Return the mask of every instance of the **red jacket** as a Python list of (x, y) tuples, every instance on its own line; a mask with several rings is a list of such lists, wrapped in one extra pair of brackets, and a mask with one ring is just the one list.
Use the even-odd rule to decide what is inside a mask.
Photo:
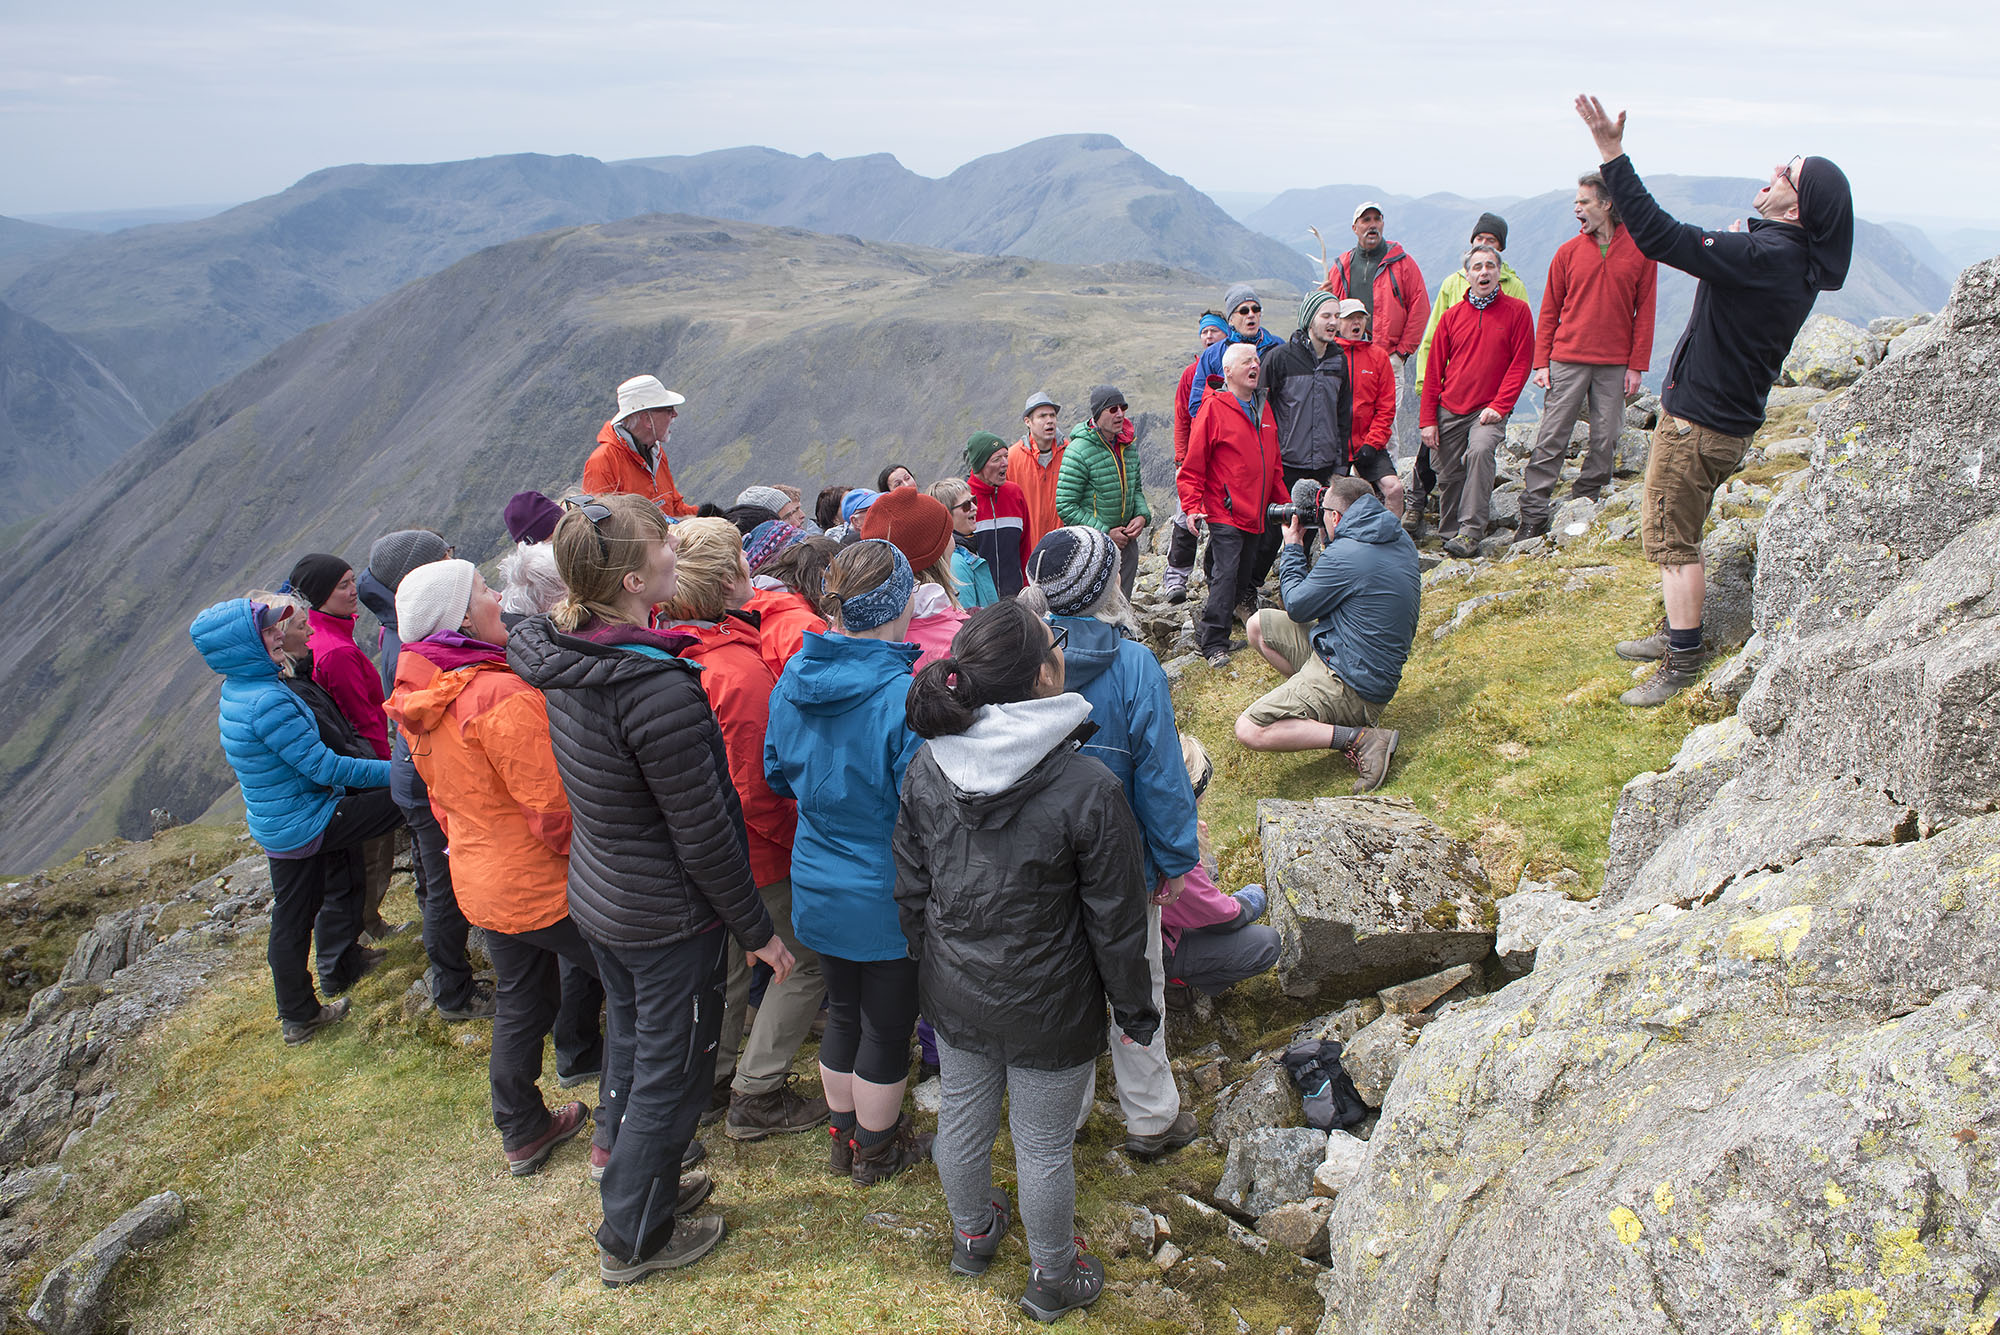
[(308, 612), (309, 647), (313, 660), (312, 679), (328, 692), (344, 715), (381, 760), (390, 757), (380, 671), (354, 641), (355, 618), (337, 616), (318, 610)]
[[(1376, 271), (1373, 283), (1371, 340), (1386, 353), (1408, 357), (1419, 348), (1430, 316), (1430, 299), (1418, 264), (1397, 243), (1387, 243), (1387, 252)], [(1339, 299), (1349, 296), (1348, 281), (1354, 254), (1351, 250), (1332, 262), (1322, 287)]]
[(1421, 427), (1437, 426), (1439, 404), (1457, 416), (1491, 407), (1503, 416), (1510, 414), (1529, 375), (1535, 337), (1533, 315), (1525, 302), (1500, 292), (1484, 310), (1476, 308), (1469, 298), (1450, 307), (1438, 322), (1425, 371), (1419, 421)]
[(636, 447), (622, 439), (613, 422), (607, 421), (598, 434), (596, 448), (586, 461), (581, 488), (587, 494), (627, 493), (644, 496), (656, 503), (667, 516), (692, 517), (697, 511), (685, 501), (675, 485), (664, 449), (655, 447), (655, 465), (649, 469)]
[(1186, 367), (1181, 375), (1174, 401), (1173, 418), (1173, 443), (1175, 464), (1177, 471), (1185, 457), (1194, 420), (1187, 410), (1194, 376), (1199, 363), (1198, 359)]
[(754, 589), (745, 607), (760, 617), (759, 640), (761, 653), (774, 678), (782, 674), (785, 666), (798, 651), (807, 632), (825, 633), (828, 624), (811, 606), (804, 597), (788, 589)]
[(1335, 341), (1346, 353), (1352, 406), (1352, 421), (1348, 454), (1350, 460), (1357, 459), (1364, 448), (1387, 449), (1392, 434), (1397, 405), (1398, 385), (1387, 353), (1369, 341), (1351, 341), (1337, 337)]
[(1607, 251), (1601, 254), (1594, 238), (1585, 232), (1560, 246), (1551, 263), (1542, 301), (1533, 364), (1545, 369), (1552, 360), (1585, 365), (1620, 365), (1643, 373), (1650, 365), (1654, 330), (1657, 278), (1657, 264), (1644, 258), (1622, 224), (1617, 226)]
[(720, 623), (679, 623), (659, 629), (694, 636), (695, 643), (681, 650), (681, 656), (704, 666), (699, 677), (721, 731), (731, 778), (739, 796), (748, 837), (750, 868), (755, 885), (762, 887), (789, 877), (797, 821), (795, 801), (773, 794), (764, 777), (763, 760), (770, 696), (777, 678), (763, 658), (758, 630), (741, 619), (726, 615)]
[(1284, 485), (1277, 431), (1268, 401), (1259, 396), (1260, 425), (1253, 430), (1247, 411), (1234, 394), (1224, 389), (1205, 394), (1194, 421), (1186, 457), (1176, 481), (1182, 510), (1187, 514), (1248, 531), (1264, 531), (1267, 506), (1289, 497)]
[(976, 553), (986, 560), (993, 574), (997, 591), (1001, 597), (1013, 597), (1024, 586), (1026, 569), (1033, 545), (1029, 538), (1029, 513), (1025, 493), (1011, 480), (1004, 481), (995, 489), (976, 474), (967, 475), (966, 481), (976, 503), (974, 545)]

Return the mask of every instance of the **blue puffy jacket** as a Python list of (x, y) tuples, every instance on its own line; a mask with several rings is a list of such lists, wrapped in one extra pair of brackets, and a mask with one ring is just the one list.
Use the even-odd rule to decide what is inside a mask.
[(1323, 661), (1354, 691), (1374, 704), (1387, 704), (1397, 689), (1420, 616), (1421, 582), (1416, 548), (1400, 523), (1373, 495), (1363, 495), (1343, 514), (1325, 549), (1308, 570), (1303, 547), (1288, 543), (1281, 548), (1279, 563), (1282, 595), (1287, 614), (1296, 622), (1314, 624), (1312, 640)]
[(284, 683), (255, 624), (255, 605), (242, 598), (211, 605), (196, 617), (189, 630), (195, 647), (210, 667), (223, 677), (219, 715), (221, 746), (241, 786), (252, 836), (268, 851), (280, 854), (309, 846), (323, 833), (345, 788), (384, 787), (390, 779), (388, 761), (343, 757), (322, 742), (310, 710)]
[(1121, 784), (1144, 838), (1147, 888), (1155, 888), (1163, 877), (1185, 874), (1199, 861), (1195, 797), (1182, 757), (1168, 681), (1156, 657), (1142, 645), (1123, 637), (1115, 627), (1090, 618), (1060, 617), (1055, 620), (1069, 631), (1065, 657), (1065, 689), (1083, 696), (1092, 706), (1090, 721), (1099, 727), (1081, 749), (1106, 765)]
[(914, 665), (921, 652), (917, 645), (809, 632), (772, 691), (763, 766), (772, 791), (799, 803), (791, 873), (794, 927), (800, 941), (819, 952), (847, 960), (868, 961), (903, 958), (909, 953), (893, 894), (896, 876), (890, 847), (906, 768), (924, 742), (907, 726), (905, 710)]

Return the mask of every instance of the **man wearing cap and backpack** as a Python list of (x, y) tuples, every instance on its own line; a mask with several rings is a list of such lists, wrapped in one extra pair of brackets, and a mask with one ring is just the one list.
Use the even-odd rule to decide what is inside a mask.
[(1038, 391), (1027, 399), (1023, 412), (1025, 435), (1009, 448), (1007, 477), (1021, 488), (1028, 507), (1028, 545), (1030, 549), (1045, 535), (1062, 525), (1057, 509), (1057, 488), (1067, 443), (1057, 425), (1060, 408), (1046, 391)]
[(1384, 239), (1382, 207), (1373, 201), (1364, 201), (1354, 210), (1351, 227), (1358, 244), (1330, 264), (1324, 286), (1336, 299), (1351, 297), (1362, 302), (1370, 315), (1372, 339), (1390, 358), (1399, 388), (1398, 439), (1403, 446), (1414, 445), (1414, 398), (1405, 364), (1418, 348), (1429, 317), (1430, 301), (1419, 265), (1399, 245)]
[(1120, 552), (1120, 585), (1129, 598), (1135, 583), (1139, 556), (1138, 536), (1151, 520), (1151, 510), (1142, 486), (1139, 452), (1132, 446), (1136, 432), (1129, 418), (1126, 398), (1116, 386), (1098, 385), (1090, 392), (1090, 420), (1073, 427), (1057, 490), (1057, 511), (1062, 524), (1094, 528), (1107, 534)]
[(697, 513), (676, 488), (664, 449), (684, 396), (669, 390), (653, 375), (639, 375), (622, 382), (617, 388), (617, 414), (600, 428), (596, 447), (586, 462), (581, 485), (584, 492), (596, 495), (627, 493), (648, 497), (669, 517), (689, 517)]

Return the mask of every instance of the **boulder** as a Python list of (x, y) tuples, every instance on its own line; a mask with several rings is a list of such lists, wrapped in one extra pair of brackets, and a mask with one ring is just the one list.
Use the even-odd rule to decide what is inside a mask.
[(1286, 995), (1303, 998), (1330, 986), (1350, 998), (1457, 965), (1477, 962), (1490, 951), (1495, 920), (1490, 883), (1471, 847), (1420, 815), (1406, 798), (1320, 797), (1309, 801), (1262, 800), (1258, 804), (1259, 828), (1273, 923), (1280, 935), (1279, 978)]
[(1281, 1204), (1259, 1216), (1256, 1225), (1256, 1232), (1277, 1246), (1300, 1256), (1323, 1262), (1327, 1256), (1327, 1219), (1333, 1209), (1333, 1200), (1317, 1196), (1306, 1200)]
[(1603, 502), (1580, 498), (1575, 498), (1562, 503), (1551, 516), (1550, 533), (1559, 546), (1567, 547), (1583, 539), (1605, 507)]
[(1371, 1108), (1382, 1107), (1390, 1086), (1422, 1027), (1419, 1020), (1406, 1015), (1387, 1013), (1361, 1029), (1345, 1047), (1342, 1056), (1342, 1066), (1352, 1080), (1361, 1099)]
[(1328, 1133), (1307, 1127), (1260, 1128), (1244, 1134), (1231, 1144), (1222, 1178), (1212, 1197), (1219, 1204), (1256, 1219), (1285, 1203), (1306, 1200), (1313, 1195), (1314, 1171), (1324, 1162)]
[(1617, 903), (1630, 889), (1641, 868), (1669, 834), (1694, 817), (1738, 771), (1750, 734), (1738, 717), (1733, 716), (1694, 730), (1685, 740), (1666, 771), (1641, 773), (1623, 785), (1611, 825), (1601, 898)]
[(1705, 640), (1719, 648), (1733, 649), (1742, 645), (1752, 633), (1754, 621), (1754, 580), (1757, 552), (1757, 527), (1752, 521), (1741, 517), (1721, 519), (1700, 543), (1705, 573), (1705, 592), (1701, 618)]
[(1577, 901), (1561, 891), (1551, 890), (1519, 891), (1498, 901), (1498, 927), (1494, 951), (1504, 959), (1511, 956), (1524, 956), (1530, 965), (1541, 945), (1557, 929), (1595, 912), (1599, 901)]
[(149, 1198), (125, 1213), (45, 1277), (26, 1315), (28, 1322), (45, 1335), (94, 1335), (105, 1323), (105, 1289), (115, 1267), (132, 1251), (165, 1237), (185, 1223), (186, 1209), (179, 1195), (169, 1190)]
[(1925, 322), (1905, 329), (1891, 338), (1884, 356), (1884, 361), (1905, 355), (1926, 344), (1940, 332), (1940, 327), (1934, 322)]
[(1624, 426), (1628, 429), (1650, 432), (1657, 424), (1660, 410), (1660, 400), (1658, 395), (1650, 391), (1643, 391), (1640, 395), (1626, 405), (1624, 413)]
[(1638, 477), (1643, 475), (1646, 469), (1652, 436), (1652, 428), (1636, 429), (1629, 426), (1620, 432), (1614, 450), (1614, 475), (1618, 477)]
[(128, 964), (136, 961), (155, 941), (151, 926), (158, 913), (158, 906), (146, 905), (99, 917), (92, 927), (79, 936), (58, 981), (63, 984), (102, 983)]
[(1384, 1010), (1383, 1002), (1374, 997), (1367, 997), (1351, 1002), (1337, 1010), (1310, 1021), (1295, 1033), (1293, 1042), (1330, 1039), (1345, 1044), (1363, 1027), (1381, 1015)]
[(1716, 663), (1704, 677), (1700, 688), (1713, 699), (1722, 702), (1732, 702), (1740, 699), (1749, 687), (1764, 659), (1761, 635), (1753, 632), (1738, 653)]
[(1783, 1330), (1976, 1331), (1991, 1324), (2000, 1269), (2000, 1160), (1991, 1146), (2000, 1094), (2000, 995), (1979, 985), (2000, 971), (2000, 815), (1989, 815), (1914, 844), (1823, 850), (1784, 870), (1755, 873), (1706, 906), (1663, 916), (1604, 913), (1566, 929), (1544, 947), (1538, 969), (1487, 1003), (1434, 1021), (1402, 1068), (1359, 1177), (1340, 1192), (1330, 1224), (1329, 1327), (1356, 1335), (1434, 1335), (1462, 1331)]
[(1334, 1199), (1360, 1172), (1367, 1153), (1367, 1143), (1344, 1131), (1336, 1130), (1329, 1133), (1325, 1158), (1314, 1174), (1314, 1190), (1317, 1195)]
[(1799, 332), (1783, 363), (1780, 375), (1780, 384), (1830, 390), (1852, 384), (1881, 360), (1881, 344), (1866, 331), (1833, 316), (1817, 315), (1809, 318)]
[(1301, 1125), (1304, 1119), (1302, 1101), (1282, 1065), (1261, 1055), (1252, 1059), (1250, 1074), (1218, 1096), (1210, 1123), (1210, 1136), (1221, 1146), (1228, 1147), (1246, 1133), (1259, 1129)]

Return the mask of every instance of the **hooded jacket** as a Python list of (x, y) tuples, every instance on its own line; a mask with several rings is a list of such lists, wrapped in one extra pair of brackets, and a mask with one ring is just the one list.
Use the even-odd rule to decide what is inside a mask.
[[(1408, 357), (1417, 351), (1429, 318), (1431, 304), (1419, 266), (1397, 243), (1385, 242), (1386, 250), (1376, 269), (1370, 295), (1371, 339), (1388, 354)], [(1351, 248), (1331, 264), (1323, 287), (1337, 299), (1348, 297), (1354, 252)]]
[(723, 735), (730, 777), (740, 801), (747, 833), (751, 871), (757, 886), (768, 886), (789, 876), (792, 844), (797, 821), (795, 803), (772, 792), (763, 775), (763, 755), (770, 700), (777, 677), (762, 654), (757, 628), (735, 616), (727, 614), (721, 622), (687, 622), (664, 628), (693, 638), (681, 651), (682, 656), (703, 666), (699, 679)]
[[(1665, 412), (1728, 436), (1751, 436), (1764, 421), (1768, 394), (1818, 294), (1812, 280), (1815, 264), (1807, 230), (1799, 225), (1753, 217), (1744, 232), (1708, 231), (1676, 221), (1657, 204), (1624, 154), (1600, 168), (1622, 221), (1642, 255), (1693, 275), (1698, 280), (1690, 317), (1667, 366), (1661, 400)], [(1836, 255), (1843, 278), (1848, 252)]]
[(387, 720), (382, 708), (383, 694), (380, 671), (354, 641), (355, 618), (338, 616), (315, 609), (307, 612), (311, 633), (309, 644), (313, 659), (313, 679), (323, 686), (378, 758), (389, 759)]
[(1185, 874), (1199, 862), (1195, 799), (1181, 751), (1169, 684), (1158, 659), (1143, 645), (1122, 635), (1118, 628), (1090, 617), (1057, 617), (1057, 623), (1069, 631), (1065, 654), (1065, 687), (1088, 702), (1096, 730), (1084, 743), (1081, 752), (1102, 762), (1119, 781), (1144, 839), (1146, 887), (1156, 887), (1163, 878)]
[(772, 694), (764, 752), (765, 777), (775, 793), (798, 800), (798, 825), (792, 857), (793, 916), (798, 939), (818, 952), (853, 961), (896, 959), (908, 954), (893, 900), (895, 873), (889, 846), (905, 771), (922, 742), (906, 725), (905, 706), (918, 649), (915, 645), (828, 634), (809, 634)]
[(286, 686), (256, 627), (254, 605), (246, 599), (232, 599), (204, 609), (189, 626), (193, 645), (210, 668), (223, 677), (218, 718), (222, 749), (241, 786), (251, 834), (269, 853), (302, 855), (314, 849), (346, 788), (383, 787), (389, 780), (387, 761), (340, 756), (322, 742), (310, 708)]
[(1345, 511), (1317, 560), (1308, 568), (1303, 547), (1288, 542), (1281, 548), (1279, 561), (1283, 607), (1294, 622), (1313, 624), (1312, 639), (1321, 658), (1355, 693), (1378, 705), (1389, 702), (1397, 688), (1419, 620), (1421, 587), (1416, 547), (1397, 519), (1372, 495), (1363, 495)]
[(1207, 397), (1196, 419), (1187, 454), (1176, 482), (1182, 512), (1258, 534), (1266, 528), (1266, 506), (1288, 497), (1283, 481), (1280, 445), (1270, 405), (1261, 393), (1256, 396), (1257, 423), (1253, 426), (1249, 411), (1234, 394), (1224, 390)]
[(1102, 1008), (1108, 998), (1118, 1025), (1135, 1043), (1150, 1043), (1161, 1020), (1151, 1000), (1142, 840), (1117, 779), (1098, 761), (1079, 753), (1077, 731), (1092, 710), (1080, 696), (1067, 695), (982, 708), (967, 733), (930, 740), (911, 764), (895, 829), (896, 902), (910, 955), (918, 960), (920, 1010), (950, 1045), (1014, 1066), (1061, 1071), (1093, 1061), (1107, 1047)]
[(1364, 449), (1387, 450), (1393, 431), (1397, 407), (1398, 385), (1387, 354), (1367, 340), (1354, 341), (1336, 338), (1348, 364), (1347, 384), (1350, 393), (1351, 417), (1348, 458), (1356, 460)]
[[(514, 935), (551, 926), (569, 914), (566, 892), (571, 816), (549, 737), (549, 721), (543, 697), (509, 670), (502, 650), (451, 631), (404, 646), (398, 660), (397, 685), (385, 707), (406, 741), (412, 761), (428, 787), (430, 805), (449, 844), (452, 891), (465, 918), (476, 926)], [(421, 685), (416, 680), (425, 665), (433, 670)]]
[(693, 663), (676, 655), (691, 639), (598, 622), (587, 623), (574, 635), (557, 631), (546, 615), (536, 615), (511, 630), (507, 650), (508, 666), (545, 695), (555, 757), (574, 820), (567, 882), (570, 914), (586, 938), (610, 948), (651, 948), (674, 944), (722, 923), (747, 952), (762, 948), (774, 931), (750, 872), (741, 806), (731, 782), (724, 743)]
[(376, 758), (373, 749), (359, 734), (331, 696), (319, 683), (311, 679), (312, 658), (309, 648), (303, 660), (293, 659), (291, 676), (280, 676), (286, 686), (311, 710), (321, 741), (340, 755), (366, 759)]
[(1347, 460), (1353, 421), (1353, 409), (1348, 359), (1336, 342), (1329, 344), (1324, 355), (1315, 355), (1307, 329), (1301, 328), (1285, 343), (1262, 354), (1262, 388), (1272, 407), (1284, 466), (1302, 472), (1320, 472)]
[(909, 642), (918, 646), (921, 652), (915, 664), (916, 671), (948, 655), (953, 638), (970, 614), (961, 608), (953, 607), (942, 586), (919, 579), (914, 590), (914, 613), (907, 633)]
[(645, 452), (611, 420), (601, 427), (596, 446), (585, 465), (581, 489), (588, 494), (628, 493), (643, 496), (657, 504), (665, 515), (676, 517), (693, 516), (697, 511), (684, 500), (674, 481), (664, 447), (665, 441)]
[(998, 601), (998, 594), (989, 565), (977, 552), (970, 539), (964, 534), (954, 534), (954, 547), (952, 557), (952, 571), (961, 605), (968, 609), (975, 609)]
[(755, 587), (744, 608), (757, 616), (760, 650), (775, 679), (799, 648), (806, 632), (824, 632), (827, 623), (802, 595), (781, 586), (774, 588)]
[(1135, 517), (1145, 516), (1150, 522), (1151, 510), (1143, 489), (1139, 452), (1135, 442), (1122, 445), (1107, 443), (1095, 427), (1085, 422), (1072, 428), (1057, 489), (1057, 512), (1062, 526), (1085, 526), (1104, 531), (1126, 524)]

